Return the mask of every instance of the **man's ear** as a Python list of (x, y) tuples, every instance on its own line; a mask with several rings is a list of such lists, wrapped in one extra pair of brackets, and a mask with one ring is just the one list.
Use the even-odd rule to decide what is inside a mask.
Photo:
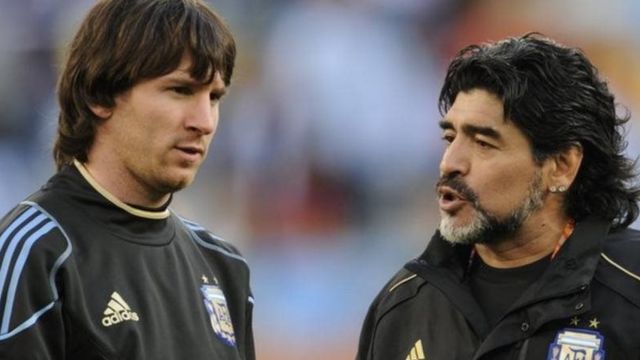
[(89, 105), (89, 107), (94, 114), (100, 118), (104, 120), (109, 119), (111, 116), (113, 112), (112, 108), (100, 105)]
[(547, 160), (551, 162), (548, 180), (548, 187), (551, 192), (563, 192), (569, 189), (575, 179), (580, 168), (583, 157), (583, 149), (580, 143), (575, 143), (567, 148), (552, 156)]

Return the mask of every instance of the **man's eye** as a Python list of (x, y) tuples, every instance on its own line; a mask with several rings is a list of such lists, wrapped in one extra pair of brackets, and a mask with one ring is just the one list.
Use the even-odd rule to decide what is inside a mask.
[(482, 140), (476, 140), (476, 144), (477, 144), (482, 148), (493, 148), (493, 146), (489, 143)]
[(193, 94), (193, 90), (190, 88), (186, 86), (175, 86), (177, 87), (173, 87), (170, 89), (176, 93), (183, 95), (189, 95)]
[(455, 138), (454, 135), (448, 134), (446, 134), (442, 136), (442, 140), (448, 144), (451, 144)]

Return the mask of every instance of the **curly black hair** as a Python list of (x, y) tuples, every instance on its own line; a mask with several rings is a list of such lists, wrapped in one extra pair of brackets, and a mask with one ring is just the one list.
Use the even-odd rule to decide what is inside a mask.
[(640, 188), (637, 183), (636, 162), (623, 155), (626, 145), (624, 124), (631, 118), (626, 108), (621, 115), (617, 113), (615, 98), (599, 75), (597, 70), (580, 49), (564, 46), (538, 33), (530, 33), (523, 36), (508, 38), (498, 42), (467, 46), (458, 53), (449, 66), (439, 99), (440, 114), (446, 113), (455, 100), (458, 93), (478, 88), (486, 90), (496, 95), (503, 101), (505, 120), (511, 121), (523, 132), (530, 142), (534, 159), (539, 163), (551, 156), (579, 143), (583, 147), (584, 157), (576, 179), (568, 191), (564, 204), (565, 212), (578, 221), (593, 214), (611, 222), (614, 229), (628, 227), (639, 215)]

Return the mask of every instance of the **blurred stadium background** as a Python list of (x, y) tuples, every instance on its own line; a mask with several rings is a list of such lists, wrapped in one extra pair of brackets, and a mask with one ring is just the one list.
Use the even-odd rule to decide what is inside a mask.
[[(314, 0), (214, 0), (210, 2), (225, 16), (238, 39), (239, 55), (230, 95), (223, 101), (221, 122), (209, 157), (193, 187), (180, 193), (173, 204), (175, 210), (201, 223), (239, 247), (250, 262), (256, 303), (254, 327), (259, 360), (338, 360), (354, 358), (360, 325), (371, 300), (387, 279), (410, 258), (422, 251), (438, 220), (433, 191), (442, 146), (439, 137), (436, 101), (446, 65), (454, 52), (466, 44), (537, 31), (583, 49), (600, 69), (621, 103), (636, 115), (629, 129), (629, 154), (636, 158), (640, 152), (640, 46), (640, 2), (631, 0)], [(50, 152), (56, 121), (55, 83), (63, 49), (93, 0), (0, 0), (0, 212), (4, 213), (46, 180), (54, 170)]]

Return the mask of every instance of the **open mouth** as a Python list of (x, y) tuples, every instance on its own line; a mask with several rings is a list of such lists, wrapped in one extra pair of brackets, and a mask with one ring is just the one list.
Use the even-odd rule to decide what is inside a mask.
[(462, 195), (458, 192), (447, 186), (443, 186), (438, 189), (439, 199), (439, 203), (440, 209), (446, 212), (451, 213), (458, 211), (461, 208), (467, 203), (467, 199)]
[(439, 194), (441, 199), (445, 201), (465, 200), (465, 198), (459, 193), (452, 189), (448, 187), (441, 187), (439, 190)]
[(442, 194), (441, 197), (444, 201), (452, 201), (456, 199), (457, 198), (454, 194), (449, 192), (446, 192)]

